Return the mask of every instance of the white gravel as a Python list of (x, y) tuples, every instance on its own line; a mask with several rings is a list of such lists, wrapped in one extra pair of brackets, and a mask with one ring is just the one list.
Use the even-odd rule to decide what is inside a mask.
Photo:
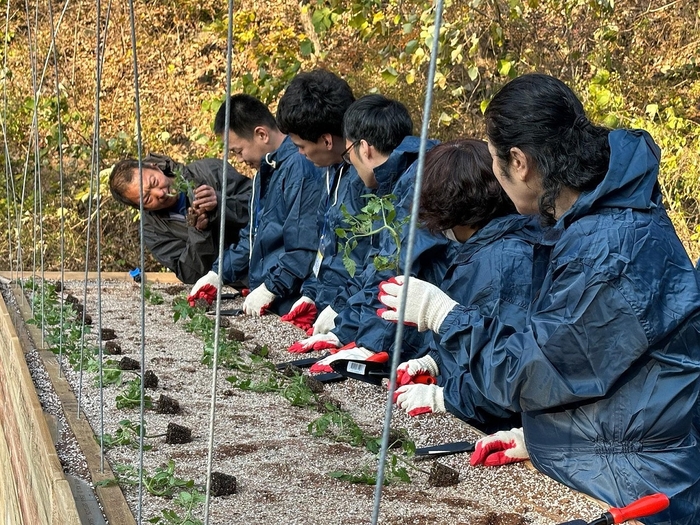
[[(376, 456), (359, 448), (310, 435), (306, 427), (321, 415), (315, 409), (294, 407), (278, 393), (253, 393), (232, 388), (226, 376), (245, 377), (241, 372), (222, 370), (218, 371), (213, 470), (236, 476), (238, 494), (211, 499), (210, 524), (366, 524), (371, 522), (375, 486), (352, 484), (331, 478), (327, 473), (338, 470), (355, 471), (366, 465), (376, 469)], [(411, 483), (395, 483), (383, 488), (379, 519), (381, 524), (550, 525), (577, 518), (588, 521), (602, 514), (601, 508), (587, 497), (574, 492), (521, 463), (499, 468), (470, 468), (467, 454), (444, 457), (438, 461), (459, 471), (459, 484), (451, 487), (430, 487), (427, 474), (410, 468)], [(158, 389), (146, 391), (156, 401), (161, 393), (178, 399), (184, 411), (178, 415), (161, 415), (150, 409), (145, 412), (147, 434), (162, 434), (170, 421), (192, 428), (193, 442), (185, 445), (167, 445), (162, 437), (148, 440), (154, 449), (144, 452), (144, 468), (149, 472), (173, 459), (177, 475), (204, 485), (207, 471), (212, 370), (200, 363), (203, 341), (183, 329), (183, 321), (174, 322), (168, 285), (152, 285), (165, 299), (164, 305), (145, 304), (145, 366), (159, 377)], [(93, 333), (98, 327), (115, 329), (123, 354), (139, 360), (142, 342), (140, 287), (132, 282), (103, 281), (100, 310), (96, 302), (96, 282), (87, 282), (87, 312), (93, 316)], [(386, 400), (386, 388), (350, 380), (325, 386), (325, 391), (348, 411), (367, 433), (381, 434)], [(286, 353), (287, 346), (304, 335), (301, 331), (273, 316), (225, 318), (250, 337), (243, 345), (249, 351), (257, 345), (268, 345), (271, 361), (277, 363), (306, 356)], [(406, 429), (417, 447), (480, 437), (475, 430), (449, 415), (430, 415), (413, 418), (395, 410), (392, 427)], [(124, 387), (107, 386), (103, 390), (104, 432), (114, 433), (121, 419), (138, 420), (139, 410), (116, 410), (115, 397)], [(93, 374), (85, 372), (83, 382), (81, 403), (96, 434), (101, 434), (99, 391), (93, 385)], [(169, 500), (144, 493), (141, 514), (144, 520), (160, 515), (162, 509), (176, 508)], [(138, 464), (138, 451), (125, 446), (107, 451), (107, 458), (113, 469), (118, 464)], [(65, 282), (64, 289), (82, 300), (85, 285), (81, 282)], [(137, 488), (127, 487), (123, 490), (136, 515), (138, 503)], [(29, 363), (40, 391), (46, 391), (39, 363)], [(66, 471), (84, 473), (85, 468), (76, 457), (75, 466), (66, 463)], [(68, 369), (67, 377), (77, 393), (77, 372)], [(431, 461), (414, 462), (417, 469), (429, 470)], [(241, 299), (224, 302), (224, 308), (240, 307)], [(56, 405), (50, 395), (42, 395), (42, 403)], [(202, 505), (194, 516), (203, 519)]]

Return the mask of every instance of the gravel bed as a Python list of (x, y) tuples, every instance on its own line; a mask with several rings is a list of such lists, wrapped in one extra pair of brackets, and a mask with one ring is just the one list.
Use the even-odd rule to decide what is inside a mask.
[[(376, 456), (363, 449), (310, 435), (308, 425), (322, 414), (312, 409), (294, 407), (278, 393), (258, 393), (232, 388), (226, 377), (242, 373), (220, 369), (217, 376), (213, 461), (213, 471), (236, 476), (238, 493), (210, 499), (210, 524), (370, 524), (375, 487), (332, 479), (327, 473), (340, 470), (354, 472), (366, 466), (376, 469)], [(177, 476), (205, 485), (208, 459), (212, 370), (201, 363), (203, 341), (184, 330), (182, 321), (173, 322), (172, 300), (178, 292), (186, 293), (185, 286), (150, 285), (166, 299), (162, 305), (145, 304), (143, 331), (140, 285), (127, 281), (102, 281), (101, 307), (98, 310), (96, 282), (64, 282), (64, 294), (70, 292), (81, 300), (87, 288), (87, 311), (93, 317), (93, 334), (99, 326), (114, 329), (123, 354), (139, 360), (143, 335), (146, 369), (155, 372), (159, 379), (158, 389), (145, 391), (155, 400), (162, 394), (178, 399), (183, 411), (176, 415), (157, 414), (153, 409), (145, 412), (147, 434), (162, 434), (170, 421), (192, 429), (192, 443), (169, 446), (162, 437), (146, 440), (154, 448), (144, 453), (143, 464), (148, 473), (173, 459)], [(551, 525), (572, 519), (591, 520), (601, 514), (601, 507), (588, 498), (561, 485), (522, 463), (498, 468), (469, 467), (467, 453), (428, 461), (408, 461), (420, 470), (408, 468), (412, 483), (394, 483), (382, 489), (379, 524)], [(380, 436), (386, 407), (386, 388), (350, 380), (326, 385), (323, 392), (349, 412), (364, 431)], [(305, 356), (286, 352), (287, 346), (305, 335), (298, 329), (271, 315), (260, 318), (230, 317), (221, 319), (248, 335), (242, 347), (250, 352), (260, 345), (268, 346), (271, 361), (278, 363)], [(391, 428), (404, 428), (417, 447), (478, 438), (480, 433), (453, 417), (442, 413), (411, 418), (395, 410)], [(116, 410), (115, 397), (124, 387), (106, 386), (103, 390), (103, 411), (92, 374), (85, 372), (82, 383), (82, 405), (95, 433), (114, 433), (120, 420), (138, 421), (139, 410)], [(427, 473), (434, 460), (459, 471), (459, 484), (448, 487), (430, 486)], [(168, 508), (181, 512), (170, 500), (151, 496), (144, 490), (140, 512), (144, 522)], [(108, 450), (106, 456), (113, 469), (119, 464), (139, 465), (138, 451), (124, 446)], [(40, 364), (27, 357), (44, 404), (60, 414), (60, 405), (45, 390)], [(138, 491), (134, 486), (122, 488), (136, 516), (139, 512)], [(67, 472), (86, 474), (79, 458), (72, 465), (69, 454), (61, 458)], [(68, 368), (66, 376), (77, 394), (79, 374)], [(226, 301), (221, 308), (239, 308), (243, 300)], [(196, 516), (202, 520), (202, 506)]]

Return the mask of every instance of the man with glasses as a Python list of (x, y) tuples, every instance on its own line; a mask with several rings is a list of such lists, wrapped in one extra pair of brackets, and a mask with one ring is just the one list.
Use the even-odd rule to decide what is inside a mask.
[[(346, 150), (343, 155), (352, 163), (365, 187), (379, 197), (394, 195), (395, 217), (391, 225), (396, 226), (410, 216), (420, 142), (419, 138), (411, 135), (413, 124), (407, 109), (402, 103), (379, 95), (368, 95), (358, 100), (346, 111), (343, 122)], [(336, 302), (344, 305), (334, 320), (335, 326), (328, 334), (318, 334), (292, 345), (289, 350), (299, 352), (338, 347), (354, 341), (359, 348), (346, 358), (370, 358), (372, 353), (388, 350), (392, 347), (396, 327), (378, 317), (375, 312), (381, 305), (377, 298), (377, 289), (380, 282), (396, 274), (396, 270), (379, 270), (372, 264), (366, 264), (347, 285)], [(450, 242), (445, 236), (433, 234), (420, 228), (416, 237), (413, 254), (413, 273), (430, 282), (439, 281), (447, 267)], [(409, 227), (406, 223), (400, 230), (400, 248), (387, 228), (382, 230), (366, 258), (371, 262), (375, 256), (390, 258), (399, 254), (399, 267), (403, 272)], [(407, 359), (427, 349), (427, 339), (416, 331), (406, 330), (404, 349)], [(429, 141), (426, 148), (431, 149), (436, 143)], [(321, 366), (311, 370), (322, 371)]]
[[(369, 193), (350, 162), (343, 158), (347, 151), (342, 132), (343, 117), (347, 109), (355, 100), (351, 89), (347, 82), (329, 71), (320, 69), (296, 75), (279, 101), (277, 112), (277, 121), (281, 131), (287, 133), (300, 152), (317, 166), (325, 168), (325, 193), (321, 198), (318, 210), (318, 222), (319, 244), (312, 273), (302, 286), (302, 296), (283, 319), (313, 333), (325, 333), (334, 327), (333, 320), (339, 307), (334, 302), (346, 286), (350, 276), (343, 262), (343, 254), (338, 249), (337, 228), (346, 228), (342, 208), (353, 216), (358, 215), (366, 202), (362, 195)], [(367, 237), (360, 240), (350, 255), (359, 272), (364, 267), (366, 254), (369, 250), (371, 239)]]

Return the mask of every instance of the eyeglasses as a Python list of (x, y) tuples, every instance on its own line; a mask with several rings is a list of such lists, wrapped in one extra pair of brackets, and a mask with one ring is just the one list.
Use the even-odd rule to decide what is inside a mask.
[(349, 156), (350, 150), (354, 148), (356, 145), (360, 143), (362, 139), (358, 139), (351, 144), (341, 155), (342, 160), (347, 164), (351, 164), (350, 158)]

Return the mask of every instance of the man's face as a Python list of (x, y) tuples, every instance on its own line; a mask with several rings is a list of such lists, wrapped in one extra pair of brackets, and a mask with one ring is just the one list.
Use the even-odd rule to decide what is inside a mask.
[(265, 143), (259, 135), (255, 134), (249, 139), (245, 139), (239, 136), (234, 132), (229, 129), (228, 136), (229, 152), (239, 161), (244, 163), (255, 170), (259, 170), (261, 164), (261, 160), (268, 151)]
[(346, 159), (354, 166), (359, 176), (367, 188), (373, 189), (378, 187), (378, 183), (374, 173), (374, 168), (370, 164), (366, 158), (363, 158), (363, 148), (368, 148), (367, 143), (363, 140), (354, 142), (346, 139), (346, 150), (343, 156)]
[[(177, 200), (178, 196), (171, 188), (173, 180), (165, 175), (161, 170), (156, 167), (144, 167), (142, 168), (143, 182), (143, 209), (149, 211), (155, 211), (165, 209), (174, 205)], [(124, 194), (126, 198), (137, 206), (139, 205), (139, 199), (140, 187), (138, 175), (138, 170), (135, 170), (135, 175)]]
[(293, 133), (289, 133), (289, 137), (298, 149), (299, 153), (303, 155), (317, 167), (326, 167), (341, 162), (341, 157), (331, 149), (327, 148), (325, 136), (319, 137), (318, 141), (314, 142), (303, 139), (298, 135)]

